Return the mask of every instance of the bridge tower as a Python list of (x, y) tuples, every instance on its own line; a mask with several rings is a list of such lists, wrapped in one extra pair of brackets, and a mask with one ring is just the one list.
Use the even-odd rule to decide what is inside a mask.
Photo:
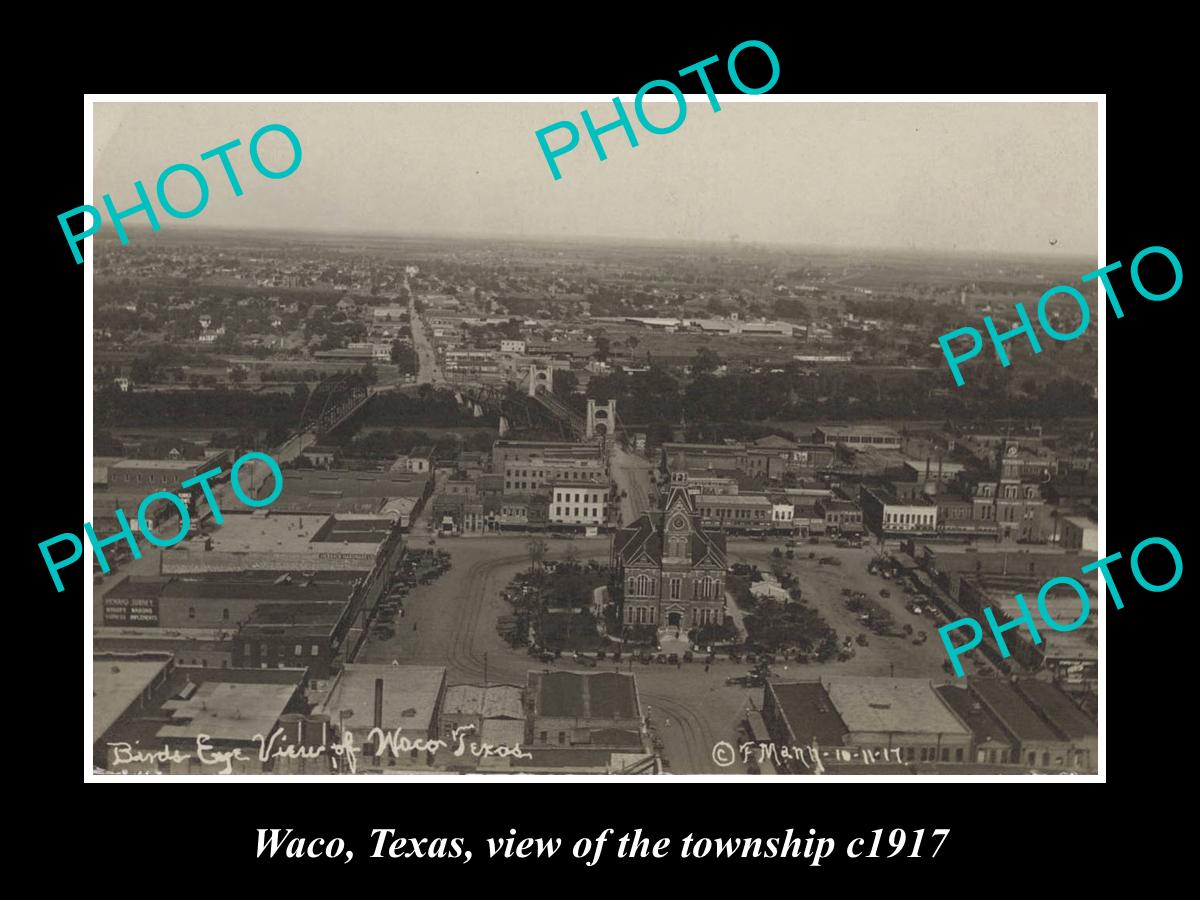
[(612, 434), (616, 427), (616, 402), (614, 398), (600, 404), (594, 399), (588, 398), (587, 405), (586, 438), (598, 437), (606, 437)]
[(553, 385), (552, 379), (553, 375), (551, 367), (540, 367), (535, 364), (531, 364), (529, 368), (529, 375), (528, 396), (532, 397), (536, 396), (538, 387), (544, 387), (547, 392), (551, 392)]

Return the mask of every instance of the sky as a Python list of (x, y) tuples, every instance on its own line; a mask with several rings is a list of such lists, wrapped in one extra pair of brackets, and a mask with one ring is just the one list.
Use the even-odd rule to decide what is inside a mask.
[[(1097, 246), (1097, 112), (1095, 103), (801, 103), (721, 95), (717, 113), (703, 94), (687, 97), (686, 119), (672, 134), (652, 135), (637, 122), (631, 98), (623, 98), (639, 144), (634, 149), (620, 127), (601, 136), (609, 159), (600, 162), (579, 116), (587, 108), (597, 128), (617, 118), (612, 102), (399, 103), (95, 103), (94, 116), (94, 206), (109, 192), (118, 211), (137, 204), (133, 181), (141, 180), (152, 197), (159, 173), (174, 163), (190, 163), (205, 173), (211, 191), (208, 204), (194, 219), (176, 220), (158, 211), (162, 228), (230, 227), (396, 235), (449, 235), (739, 241), (853, 248), (893, 248), (999, 254), (1056, 253), (1094, 257)], [(289, 126), (302, 144), (302, 163), (292, 175), (275, 181), (260, 176), (250, 162), (248, 144), (259, 127), (273, 122)], [(577, 125), (580, 145), (557, 159), (563, 178), (554, 181), (534, 132), (564, 119)], [(245, 193), (235, 198), (218, 159), (200, 161), (200, 154), (236, 138), (243, 143), (229, 154)], [(186, 172), (168, 180), (168, 198), (180, 210), (193, 206), (200, 194)], [(274, 132), (261, 143), (263, 164), (281, 170), (291, 161), (287, 139)], [(647, 115), (661, 128), (678, 113), (670, 94), (647, 104)], [(555, 149), (569, 138), (561, 129), (546, 138)]]

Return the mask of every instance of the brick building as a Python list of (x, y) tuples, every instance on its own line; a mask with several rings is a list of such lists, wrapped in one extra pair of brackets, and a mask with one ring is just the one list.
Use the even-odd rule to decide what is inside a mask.
[(615, 564), (624, 585), (623, 620), (627, 625), (642, 624), (687, 628), (723, 623), (725, 615), (724, 579), (728, 567), (723, 534), (705, 532), (691, 496), (684, 487), (672, 486), (662, 511), (648, 512), (616, 535), (614, 544)]

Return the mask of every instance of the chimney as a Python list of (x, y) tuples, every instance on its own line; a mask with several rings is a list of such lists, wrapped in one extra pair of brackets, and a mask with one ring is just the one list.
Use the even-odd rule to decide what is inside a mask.
[(937, 479), (939, 486), (942, 482), (943, 460), (943, 455), (939, 453), (939, 458), (938, 475)]
[[(925, 482), (929, 481), (931, 462), (931, 457), (927, 455), (925, 471)], [(940, 481), (940, 474), (939, 479)]]
[(375, 681), (374, 706), (374, 716), (373, 723), (374, 727), (382, 729), (383, 701), (384, 680), (378, 677)]

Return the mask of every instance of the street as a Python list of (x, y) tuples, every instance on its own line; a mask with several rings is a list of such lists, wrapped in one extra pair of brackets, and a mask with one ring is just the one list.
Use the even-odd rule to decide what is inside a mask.
[(425, 331), (425, 326), (416, 308), (416, 294), (410, 287), (406, 276), (405, 281), (405, 288), (409, 290), (409, 317), (414, 349), (418, 358), (418, 365), (417, 384), (435, 384), (443, 380), (437, 368), (436, 357), (430, 338)]
[[(436, 539), (436, 546), (451, 553), (452, 569), (433, 583), (415, 587), (404, 600), (405, 616), (395, 621), (396, 635), (389, 641), (367, 640), (356, 661), (446, 666), (449, 683), (483, 683), (485, 671), (488, 683), (526, 684), (529, 670), (575, 670), (566, 657), (549, 667), (533, 660), (523, 648), (511, 649), (495, 630), (497, 618), (512, 612), (499, 594), (515, 574), (530, 566), (526, 536), (487, 536)], [(806, 602), (818, 608), (842, 638), (867, 631), (844, 606), (841, 587), (863, 590), (891, 610), (899, 627), (907, 623), (927, 632), (931, 639), (918, 646), (908, 638), (884, 638), (870, 633), (868, 647), (856, 646), (853, 660), (820, 664), (779, 663), (772, 676), (778, 682), (841, 675), (894, 675), (898, 677), (927, 677), (939, 683), (947, 679), (940, 665), (945, 657), (932, 620), (908, 613), (897, 588), (889, 599), (879, 598), (879, 588), (896, 584), (866, 573), (871, 550), (820, 546), (802, 545), (795, 551), (800, 558), (786, 562), (800, 580)], [(745, 674), (750, 666), (717, 659), (706, 674), (702, 661), (674, 666), (633, 662), (626, 658), (619, 663), (620, 672), (633, 672), (645, 712), (662, 742), (670, 772), (682, 774), (730, 772), (712, 762), (714, 742), (735, 740), (737, 726), (748, 706), (762, 707), (763, 689), (726, 686), (727, 676)], [(571, 549), (579, 560), (608, 561), (608, 537), (546, 542), (548, 559), (563, 559)], [(747, 562), (769, 572), (774, 542), (730, 540), (730, 563)], [(429, 547), (427, 534), (421, 529), (411, 536), (413, 549)], [(818, 564), (819, 556), (836, 556), (843, 561), (842, 567)]]

